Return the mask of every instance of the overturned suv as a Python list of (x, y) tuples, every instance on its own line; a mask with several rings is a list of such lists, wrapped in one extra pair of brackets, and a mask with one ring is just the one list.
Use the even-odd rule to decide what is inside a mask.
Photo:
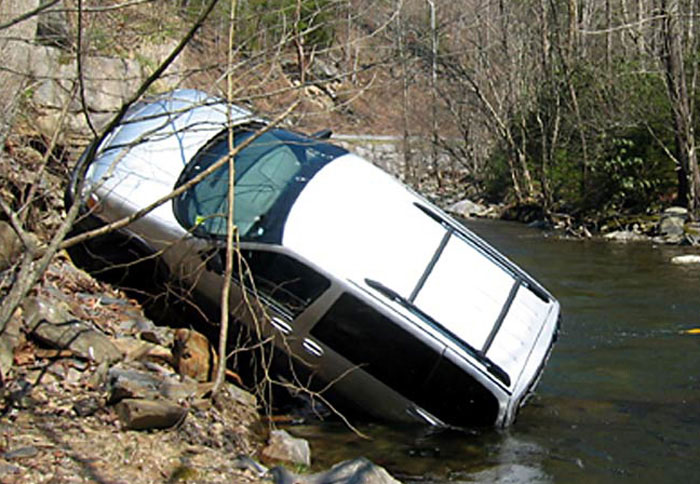
[[(306, 136), (271, 126), (245, 110), (198, 91), (178, 90), (133, 106), (120, 125), (101, 143), (93, 160), (81, 159), (70, 183), (68, 198), (84, 200), (82, 225), (106, 224), (134, 213), (197, 176), (230, 153), (229, 132), (235, 146), (245, 145), (235, 157), (234, 183), (235, 221), (240, 237), (239, 250), (253, 278), (234, 276), (231, 298), (232, 315), (240, 324), (256, 325), (264, 312), (263, 332), (274, 339), (276, 345), (312, 373), (315, 380), (331, 384), (333, 394), (382, 419), (454, 426), (509, 425), (535, 386), (557, 335), (560, 305), (547, 290), (484, 241), (417, 194), (365, 160), (323, 140), (326, 136)], [(194, 287), (199, 295), (218, 305), (224, 273), (221, 255), (225, 249), (229, 170), (227, 162), (181, 194), (122, 229), (121, 236), (160, 258), (171, 276)], [(256, 301), (257, 309), (242, 301)]]

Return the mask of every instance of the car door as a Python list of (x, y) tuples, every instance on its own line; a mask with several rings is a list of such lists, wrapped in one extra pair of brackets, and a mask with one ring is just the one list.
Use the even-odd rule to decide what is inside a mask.
[(397, 322), (390, 312), (378, 307), (376, 302), (345, 291), (311, 329), (305, 341), (322, 349), (318, 366), (324, 380), (333, 382), (337, 392), (369, 413), (381, 418), (410, 421), (421, 420), (436, 424), (441, 422), (415, 402), (425, 401), (425, 384), (438, 366), (445, 347), (420, 329), (411, 330)]
[[(258, 247), (242, 247), (239, 252), (234, 252), (230, 306), (232, 316), (263, 336), (279, 336), (276, 345), (286, 351), (295, 345), (297, 334), (295, 322), (330, 286), (330, 281), (316, 270), (279, 248)], [(201, 265), (204, 269), (204, 273), (200, 275), (198, 283), (199, 290), (207, 292), (206, 297), (218, 304), (224, 275), (225, 249), (220, 247), (209, 251), (200, 251)]]

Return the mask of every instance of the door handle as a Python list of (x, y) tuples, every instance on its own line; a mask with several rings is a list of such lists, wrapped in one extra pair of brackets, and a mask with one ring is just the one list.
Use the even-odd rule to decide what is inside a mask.
[(276, 316), (272, 316), (270, 320), (271, 325), (275, 328), (282, 333), (286, 335), (290, 334), (292, 332), (292, 328), (290, 324), (280, 318)]
[(324, 352), (321, 346), (317, 343), (307, 338), (303, 342), (302, 346), (306, 351), (314, 356), (319, 357), (323, 356)]

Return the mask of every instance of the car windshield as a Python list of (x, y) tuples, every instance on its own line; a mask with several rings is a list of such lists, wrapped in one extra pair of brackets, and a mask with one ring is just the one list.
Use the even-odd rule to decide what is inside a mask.
[[(291, 206), (307, 181), (327, 163), (347, 152), (341, 148), (280, 129), (273, 129), (258, 136), (235, 156), (234, 221), (238, 228), (241, 239), (274, 242), (281, 241), (282, 227)], [(196, 234), (218, 238), (226, 236), (226, 224), (229, 166), (226, 164), (181, 195), (174, 203), (175, 215), (182, 225), (189, 229), (194, 228)], [(229, 150), (227, 133), (222, 133), (197, 154), (188, 164), (178, 181), (178, 185), (185, 183), (228, 154)], [(249, 127), (235, 132), (234, 147), (257, 134), (254, 128)]]

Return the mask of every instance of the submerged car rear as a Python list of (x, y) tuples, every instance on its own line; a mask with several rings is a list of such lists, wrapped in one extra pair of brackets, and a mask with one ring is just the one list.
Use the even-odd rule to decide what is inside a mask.
[[(518, 405), (535, 383), (556, 333), (559, 308), (557, 301), (529, 276), (482, 240), (389, 176), (358, 157), (345, 155), (322, 169), (303, 191), (292, 209), (285, 227), (283, 245), (329, 271), (375, 301), (394, 321), (398, 332), (406, 330), (442, 350), (431, 379), (442, 364), (456, 365), (496, 398), (497, 407), (493, 424), (506, 425), (513, 421)], [(475, 391), (472, 385), (465, 385), (460, 398), (469, 398)], [(350, 362), (361, 367), (365, 362), (356, 351)], [(435, 414), (436, 419), (457, 425), (454, 414), (447, 419)], [(422, 409), (431, 412), (431, 407), (424, 402)], [(407, 351), (406, 359), (416, 356)]]

